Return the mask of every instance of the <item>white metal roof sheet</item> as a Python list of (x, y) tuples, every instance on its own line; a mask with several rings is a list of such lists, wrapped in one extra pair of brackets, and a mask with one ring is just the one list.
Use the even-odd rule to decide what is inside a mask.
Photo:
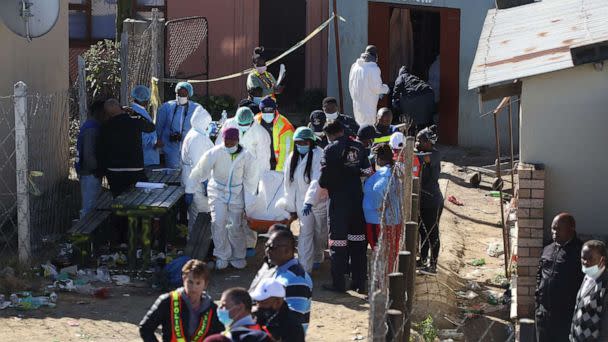
[(499, 10), (489, 10), (481, 33), (475, 58), (469, 77), (469, 89), (568, 68), (573, 66), (570, 47), (586, 45), (608, 40), (608, 0), (543, 0), (543, 1), (517, 7)]

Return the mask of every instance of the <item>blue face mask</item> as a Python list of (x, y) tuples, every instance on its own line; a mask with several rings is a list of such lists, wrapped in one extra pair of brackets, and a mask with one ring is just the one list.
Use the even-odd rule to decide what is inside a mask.
[(306, 155), (310, 150), (310, 146), (307, 145), (305, 146), (296, 145), (297, 150), (299, 154), (304, 155)]
[(226, 151), (230, 154), (234, 154), (237, 151), (238, 145), (236, 145), (232, 147), (225, 147)]
[(583, 273), (591, 278), (596, 279), (598, 275), (604, 268), (600, 268), (599, 265), (593, 265), (595, 266), (588, 267), (582, 266), (582, 271)]
[(231, 325), (233, 323), (233, 319), (231, 318), (230, 317), (229, 310), (220, 308), (218, 308), (217, 313), (218, 320), (225, 326), (227, 327)]
[(273, 119), (274, 121), (275, 113), (262, 113), (262, 119), (267, 123), (272, 123)]
[(253, 97), (252, 101), (257, 105), (259, 106), (260, 103), (262, 99), (262, 97)]

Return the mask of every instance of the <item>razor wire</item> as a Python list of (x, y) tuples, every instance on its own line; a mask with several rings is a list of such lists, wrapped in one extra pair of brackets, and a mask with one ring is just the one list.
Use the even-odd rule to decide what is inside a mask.
[(0, 176), (0, 216), (0, 255), (4, 256), (7, 255), (15, 254), (17, 250), (17, 206), (16, 183), (15, 146), (15, 131), (13, 95), (6, 97), (0, 97)]
[[(70, 227), (72, 219), (76, 217), (80, 201), (78, 184), (74, 179), (70, 180), (70, 172), (72, 161), (70, 146), (75, 144), (74, 135), (69, 133), (78, 125), (77, 118), (77, 106), (72, 105), (72, 92), (67, 90), (55, 93), (27, 95), (27, 117), (26, 134), (28, 145), (27, 159), (28, 163), (28, 181), (30, 232), (30, 240), (33, 252), (42, 252), (46, 243), (56, 241)], [(13, 96), (0, 97), (0, 175), (0, 248), (0, 255), (5, 256), (15, 255), (18, 247), (17, 197), (16, 178), (15, 111)], [(75, 110), (74, 116), (69, 114)]]
[[(401, 327), (387, 327), (388, 310), (392, 305), (389, 294), (389, 274), (395, 271), (398, 266), (398, 254), (401, 248), (401, 242), (404, 238), (407, 218), (403, 216), (409, 212), (406, 207), (412, 204), (406, 199), (412, 195), (412, 185), (406, 182), (406, 170), (405, 163), (398, 161), (392, 166), (391, 177), (384, 193), (380, 213), (380, 232), (377, 244), (372, 255), (372, 270), (370, 280), (370, 308), (369, 333), (368, 339), (371, 341), (384, 340), (389, 328), (394, 332), (402, 331), (406, 322), (405, 318)], [(404, 149), (396, 160), (403, 160)], [(410, 318), (410, 314), (404, 312), (404, 317)], [(415, 257), (415, 250), (413, 256)]]
[(200, 47), (208, 35), (208, 23), (206, 18), (202, 17), (187, 17), (168, 21), (165, 23), (167, 44), (167, 68), (169, 77), (175, 77), (180, 67), (188, 57)]
[(148, 85), (152, 75), (151, 71), (152, 49), (152, 24), (147, 26), (145, 30), (142, 33), (129, 36), (129, 44), (127, 61), (128, 87), (129, 90), (133, 89), (136, 85)]

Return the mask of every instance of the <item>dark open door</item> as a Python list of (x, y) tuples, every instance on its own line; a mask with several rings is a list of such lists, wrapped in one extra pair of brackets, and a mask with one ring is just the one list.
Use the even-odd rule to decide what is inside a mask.
[[(306, 33), (306, 0), (260, 0), (260, 17), (259, 21), (260, 45), (264, 46), (268, 59), (274, 58), (305, 37)], [(305, 48), (300, 48), (269, 68), (269, 70), (277, 79), (279, 75), (279, 67), (281, 63), (286, 65), (288, 76), (285, 85), (285, 92), (279, 96), (278, 100), (282, 110), (290, 110), (305, 88)]]
[(440, 14), (440, 48), (441, 60), (440, 69), (441, 79), (440, 90), (441, 98), (439, 106), (440, 119), (439, 117), (440, 138), (442, 144), (457, 145), (458, 141), (459, 109), (459, 94), (460, 84), (459, 80), (460, 50), (460, 9), (441, 9)]
[[(381, 70), (382, 81), (387, 84), (392, 82), (389, 78), (389, 67), (390, 63), (389, 58), (389, 41), (390, 6), (387, 4), (373, 2), (369, 2), (368, 12), (368, 44), (376, 46), (379, 52), (378, 61), (378, 65)], [(378, 102), (379, 107), (390, 107), (388, 96), (386, 96)]]
[[(396, 75), (390, 75), (390, 17), (392, 8), (406, 8), (412, 11), (414, 34), (414, 59), (413, 72), (425, 80), (428, 68), (432, 62), (437, 51), (437, 42), (427, 40), (432, 39), (438, 39), (441, 58), (440, 73), (440, 91), (439, 116), (440, 140), (442, 144), (454, 145), (458, 144), (459, 103), (460, 27), (460, 9), (454, 9), (408, 5), (403, 5), (375, 2), (369, 2), (368, 11), (368, 44), (377, 45), (379, 53), (379, 60), (378, 64), (381, 70), (383, 83), (392, 84)], [(390, 106), (386, 97), (379, 102), (379, 106)], [(436, 37), (436, 27), (439, 23), (439, 35)], [(425, 46), (417, 48), (421, 44), (433, 44), (433, 46)], [(423, 26), (415, 21), (426, 21)], [(439, 20), (437, 21), (435, 13), (439, 13)]]

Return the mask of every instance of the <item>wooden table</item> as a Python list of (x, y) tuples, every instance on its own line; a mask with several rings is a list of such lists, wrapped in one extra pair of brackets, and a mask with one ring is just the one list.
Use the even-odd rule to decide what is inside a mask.
[(136, 264), (137, 236), (141, 220), (141, 230), (143, 269), (147, 269), (150, 263), (150, 256), (152, 237), (151, 227), (153, 218), (165, 215), (173, 211), (184, 195), (184, 188), (180, 186), (175, 186), (171, 185), (161, 189), (150, 189), (134, 188), (120, 195), (112, 200), (111, 204), (111, 208), (117, 216), (123, 216), (128, 218), (128, 226), (129, 250), (128, 255), (129, 265), (133, 270)]
[(148, 182), (159, 183), (164, 183), (168, 185), (174, 185), (178, 186), (181, 185), (181, 170), (145, 169), (145, 173), (148, 179)]

